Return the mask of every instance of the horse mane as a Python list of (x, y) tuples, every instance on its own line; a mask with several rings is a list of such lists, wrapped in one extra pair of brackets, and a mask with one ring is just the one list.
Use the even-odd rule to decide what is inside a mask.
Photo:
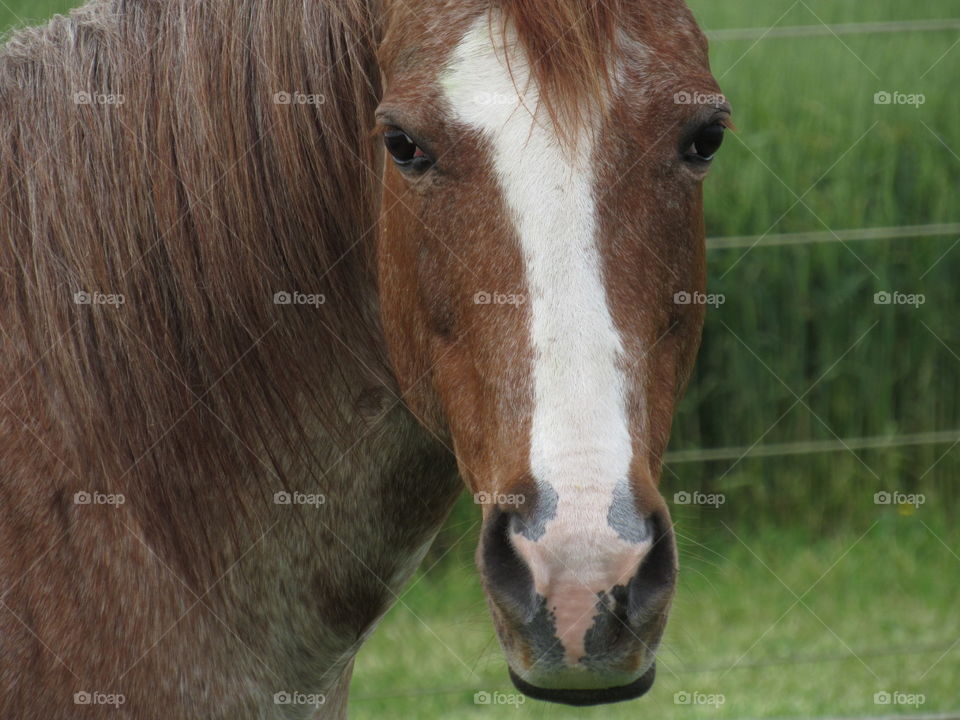
[[(343, 390), (349, 377), (354, 384), (388, 382), (375, 303), (372, 248), (378, 205), (378, 156), (370, 133), (379, 96), (377, 17), (370, 0), (315, 2), (296, 0), (97, 0), (69, 15), (11, 35), (0, 51), (0, 322), (4, 372), (0, 381), (0, 479), (36, 483), (48, 459), (57, 485), (110, 492), (134, 486), (160, 505), (209, 491), (262, 467), (282, 477), (292, 458), (308, 457), (318, 432), (336, 433), (356, 417)], [(325, 296), (324, 305), (276, 305), (273, 296), (281, 291)], [(124, 304), (77, 304), (75, 293), (99, 293)], [(80, 93), (122, 97), (123, 102), (84, 103)], [(277, 103), (278, 92), (314, 97), (310, 103)]]
[(504, 28), (513, 27), (530, 63), (530, 73), (540, 89), (542, 104), (562, 137), (569, 138), (573, 130), (581, 125), (586, 107), (602, 107), (611, 90), (616, 68), (612, 66), (617, 56), (618, 38), (626, 14), (627, 0), (559, 0), (550, 3), (550, 11), (545, 13), (543, 0), (497, 0)]

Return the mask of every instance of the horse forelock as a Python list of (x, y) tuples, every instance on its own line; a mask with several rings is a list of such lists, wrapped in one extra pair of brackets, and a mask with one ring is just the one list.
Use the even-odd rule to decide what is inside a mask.
[(618, 47), (627, 4), (624, 0), (597, 2), (590, 0), (562, 0), (551, 4), (551, 12), (545, 12), (541, 0), (502, 0), (494, 4), (501, 10), (502, 31), (514, 30), (529, 62), (531, 78), (539, 89), (541, 102), (562, 137), (567, 137), (583, 125), (585, 112), (591, 107), (602, 107), (611, 90), (616, 69), (613, 64), (619, 54)]

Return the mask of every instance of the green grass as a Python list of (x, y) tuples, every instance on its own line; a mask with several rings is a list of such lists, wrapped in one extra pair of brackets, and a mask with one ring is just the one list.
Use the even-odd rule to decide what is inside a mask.
[[(584, 717), (611, 718), (784, 717), (901, 714), (908, 709), (873, 705), (873, 694), (881, 689), (924, 693), (923, 713), (960, 709), (960, 647), (938, 659), (960, 634), (960, 614), (956, 612), (960, 543), (956, 522), (960, 452), (947, 445), (669, 466), (664, 472), (664, 494), (696, 489), (723, 491), (728, 500), (721, 510), (672, 508), (681, 538), (682, 579), (661, 657), (659, 680), (647, 699), (617, 707), (577, 712), (528, 701), (518, 710), (474, 705), (475, 691), (511, 691), (471, 559), (478, 513), (470, 502), (460, 503), (424, 567), (443, 559), (413, 585), (359, 656), (352, 709), (354, 718)], [(698, 369), (675, 422), (673, 449), (869, 436), (960, 428), (960, 325), (954, 318), (959, 302), (960, 250), (949, 237), (710, 252), (710, 291), (726, 294), (726, 305), (709, 313)], [(960, 94), (955, 85), (960, 53), (957, 31), (714, 42), (712, 65), (734, 107), (738, 132), (728, 140), (706, 189), (708, 233), (720, 236), (960, 222)], [(956, 0), (746, 0), (735, 2), (696, 0), (689, 3), (706, 29), (960, 17)], [(0, 28), (43, 17), (73, 3), (51, 0), (2, 0)], [(873, 494), (881, 489), (925, 492), (928, 503), (911, 516), (874, 506)], [(883, 289), (924, 293), (927, 302), (918, 309), (874, 305), (873, 294)], [(874, 105), (879, 90), (924, 93), (926, 102), (920, 109)], [(718, 709), (674, 705), (675, 692), (722, 693), (727, 701)], [(876, 654), (886, 648), (914, 648), (911, 654)], [(801, 605), (790, 605), (816, 583)]]
[[(709, 314), (697, 373), (675, 424), (674, 448), (748, 446), (761, 438), (763, 443), (923, 432), (960, 427), (960, 327), (952, 319), (960, 297), (953, 279), (960, 271), (960, 250), (949, 251), (957, 236), (935, 238), (710, 252), (710, 291), (726, 294), (726, 304)], [(943, 32), (722, 42), (713, 43), (712, 65), (733, 105), (739, 132), (730, 139), (707, 186), (707, 223), (711, 236), (756, 234), (960, 222), (955, 189), (960, 183), (960, 99), (953, 80), (960, 57), (956, 30)], [(949, 445), (895, 450), (785, 458), (670, 468), (664, 478), (677, 486), (727, 487), (744, 484), (755, 487), (749, 507), (764, 506), (772, 519), (818, 522), (821, 515), (799, 518), (811, 497), (831, 519), (848, 516), (850, 492), (886, 486), (944, 489), (960, 469), (960, 453), (951, 453), (928, 473)], [(691, 4), (708, 28), (765, 27), (792, 6), (780, 26), (840, 22), (960, 17), (953, 2), (779, 2), (712, 3), (705, 0)], [(927, 302), (918, 309), (874, 305), (873, 294), (884, 289), (924, 294)], [(881, 90), (926, 94), (926, 102), (920, 109), (874, 105), (874, 94)], [(767, 492), (770, 477), (793, 476), (792, 484), (779, 483), (776, 498)], [(804, 405), (793, 402), (812, 387)]]
[(19, 27), (37, 23), (56, 13), (61, 13), (82, 3), (61, 0), (4, 0), (0, 5), (0, 28)]

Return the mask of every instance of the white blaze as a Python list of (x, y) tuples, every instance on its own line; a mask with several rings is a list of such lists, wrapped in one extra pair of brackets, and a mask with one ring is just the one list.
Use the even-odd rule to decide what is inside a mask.
[(624, 556), (642, 557), (642, 546), (625, 542), (606, 522), (617, 482), (627, 478), (632, 452), (625, 399), (624, 348), (608, 307), (599, 252), (594, 162), (595, 127), (582, 128), (573, 148), (562, 145), (539, 103), (539, 92), (529, 74), (529, 65), (508, 32), (509, 70), (499, 38), (499, 18), (482, 17), (471, 27), (455, 51), (441, 82), (456, 119), (481, 133), (489, 142), (499, 184), (512, 216), (523, 253), (531, 320), (531, 339), (535, 354), (533, 373), (535, 399), (530, 442), (531, 469), (538, 482), (551, 485), (557, 494), (557, 515), (536, 543), (516, 534), (512, 539), (530, 563), (537, 592), (562, 604), (557, 610), (558, 629), (573, 663), (582, 650), (583, 633), (591, 625), (596, 592), (609, 590), (613, 573), (626, 572), (619, 582), (625, 583), (636, 569), (621, 567)]

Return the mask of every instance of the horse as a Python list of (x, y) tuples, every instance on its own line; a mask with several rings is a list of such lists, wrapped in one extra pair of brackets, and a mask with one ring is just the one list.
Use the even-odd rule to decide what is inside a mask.
[(510, 676), (520, 692), (542, 700), (583, 706), (632, 699), (649, 691), (679, 569), (669, 510), (659, 491), (661, 457), (700, 342), (705, 306), (691, 300), (706, 286), (702, 185), (732, 115), (709, 68), (706, 40), (683, 0), (95, 0), (68, 15), (10, 34), (0, 50), (0, 343), (0, 716), (25, 720), (97, 717), (109, 709), (134, 719), (344, 717), (354, 657), (419, 564), (465, 485), (479, 506), (478, 570)]

